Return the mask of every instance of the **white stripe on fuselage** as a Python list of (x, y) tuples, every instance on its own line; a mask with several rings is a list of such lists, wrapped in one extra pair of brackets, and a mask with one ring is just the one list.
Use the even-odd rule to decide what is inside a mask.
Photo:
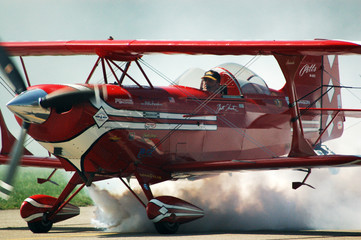
[[(39, 141), (40, 144), (53, 154), (54, 154), (54, 149), (60, 149), (61, 150), (55, 154), (69, 160), (76, 167), (81, 171), (81, 159), (84, 153), (88, 151), (91, 146), (103, 135), (110, 131), (118, 129), (141, 130), (171, 130), (175, 129), (189, 131), (213, 131), (217, 130), (217, 124), (190, 123), (155, 123), (151, 121), (147, 122), (118, 121), (113, 121), (107, 120), (100, 128), (95, 124), (91, 126), (79, 135), (67, 141), (52, 143)], [(102, 101), (99, 105), (94, 101), (91, 103), (98, 108), (103, 108), (108, 115), (125, 117), (144, 118), (144, 115), (155, 116), (160, 116), (156, 119), (195, 120), (199, 121), (202, 120), (216, 120), (217, 116), (205, 116), (189, 118), (185, 114), (154, 112), (146, 112), (130, 110), (124, 110), (114, 109)]]
[(208, 121), (215, 121), (217, 120), (217, 116), (213, 115), (201, 116), (192, 116), (191, 117), (189, 113), (167, 113), (163, 112), (147, 111), (132, 110), (118, 109), (112, 107), (107, 104), (103, 101), (97, 102), (96, 100), (92, 99), (91, 101), (92, 105), (98, 109), (103, 108), (106, 112), (109, 116), (124, 117), (145, 118), (143, 117), (147, 116), (146, 118), (166, 119), (183, 120), (196, 120), (201, 121), (199, 120)]
[[(92, 98), (90, 101), (93, 106), (98, 109), (103, 108), (109, 116), (124, 117), (144, 118), (146, 115), (146, 118), (168, 119), (183, 120), (194, 120), (213, 121), (217, 121), (217, 116), (213, 115), (209, 115), (201, 116), (197, 115), (193, 116), (189, 113), (170, 113), (150, 111), (129, 110), (119, 109), (114, 108), (109, 105), (101, 99), (97, 98)], [(90, 89), (84, 86), (75, 84), (66, 84), (66, 86), (72, 87), (79, 90), (86, 89)]]

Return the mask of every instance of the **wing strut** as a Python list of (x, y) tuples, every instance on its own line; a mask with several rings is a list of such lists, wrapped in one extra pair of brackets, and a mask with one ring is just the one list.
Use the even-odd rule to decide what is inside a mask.
[(334, 121), (337, 116), (339, 115), (340, 111), (337, 111), (335, 115), (332, 118), (327, 125), (322, 131), (317, 139), (313, 144), (313, 146), (316, 146), (317, 144), (321, 144), (320, 139), (321, 141), (321, 138), (326, 131), (327, 131), (330, 126)]
[(98, 57), (98, 58), (91, 71), (85, 83), (88, 84), (90, 80), (98, 65), (101, 59), (101, 57)]
[(297, 102), (297, 95), (294, 80), (299, 68), (300, 64), (305, 56), (301, 55), (289, 56), (291, 55), (282, 55), (274, 54), (275, 57), (284, 75), (286, 82), (286, 87), (288, 92), (290, 112), (291, 114), (291, 121), (293, 132), (292, 138), (291, 149), (288, 156), (291, 157), (298, 157), (315, 156), (316, 154), (313, 149), (311, 145), (305, 140), (300, 115), (300, 111), (299, 106)]

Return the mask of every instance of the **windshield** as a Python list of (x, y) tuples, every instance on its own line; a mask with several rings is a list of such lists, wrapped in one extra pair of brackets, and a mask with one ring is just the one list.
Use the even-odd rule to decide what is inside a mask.
[(204, 74), (205, 71), (199, 68), (192, 68), (186, 71), (174, 81), (175, 86), (176, 85), (187, 86), (187, 87), (200, 88), (201, 86), (201, 79)]
[(237, 80), (243, 94), (264, 94), (269, 95), (270, 93), (269, 89), (267, 85), (264, 80), (252, 71), (246, 67), (239, 64), (233, 63), (225, 63), (227, 64), (222, 64), (218, 66), (218, 67), (223, 69), (232, 74), (235, 79)]
[[(245, 94), (261, 94), (270, 95), (270, 91), (267, 85), (264, 80), (252, 71), (246, 67), (239, 64), (233, 63), (224, 63), (212, 69), (218, 72), (221, 77), (221, 85), (227, 86), (226, 93), (222, 95), (241, 96)], [(176, 85), (180, 85), (195, 88), (202, 89), (202, 77), (206, 71), (198, 68), (191, 68), (185, 72), (173, 82)]]

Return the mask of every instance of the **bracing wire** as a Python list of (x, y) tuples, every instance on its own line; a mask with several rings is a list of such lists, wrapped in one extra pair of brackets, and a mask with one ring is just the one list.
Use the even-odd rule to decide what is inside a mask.
[[(223, 116), (219, 116), (220, 120), (240, 134), (244, 136), (247, 139), (272, 157), (277, 157), (277, 155), (269, 149), (258, 142), (253, 138), (246, 133), (245, 131), (238, 127), (233, 123)], [(206, 100), (201, 100), (197, 98), (188, 92), (180, 88), (177, 88), (185, 94), (190, 97), (199, 104), (197, 107), (190, 115), (195, 114), (203, 108), (207, 110), (212, 113), (217, 114), (214, 109), (210, 108), (207, 104), (223, 89), (218, 89), (219, 92), (212, 93)], [(171, 79), (148, 63), (141, 59), (140, 58), (140, 62), (157, 74), (165, 80), (172, 85), (176, 86), (174, 81), (171, 80)], [(178, 124), (175, 128), (168, 132), (168, 134), (161, 139), (161, 141), (153, 147), (153, 151), (161, 144), (180, 128), (182, 124)], [(246, 69), (246, 66), (250, 66), (252, 64), (257, 60), (259, 56), (255, 56), (241, 69)]]
[(339, 84), (342, 89), (346, 89), (347, 91), (361, 102), (361, 98), (352, 92), (350, 89), (361, 89), (358, 87), (350, 87), (342, 85), (339, 79), (335, 78), (332, 74), (325, 70), (322, 70), (327, 74), (334, 80)]
[[(361, 98), (351, 91), (350, 89), (360, 89), (360, 87), (351, 87), (342, 85), (339, 78), (335, 78), (331, 73), (325, 70), (323, 70), (325, 73), (329, 75), (329, 77), (336, 81), (339, 85), (340, 85), (341, 89), (345, 89), (354, 97), (360, 102), (361, 102)], [(347, 130), (356, 126), (361, 123), (361, 119), (360, 121), (358, 121), (350, 126), (344, 129)]]

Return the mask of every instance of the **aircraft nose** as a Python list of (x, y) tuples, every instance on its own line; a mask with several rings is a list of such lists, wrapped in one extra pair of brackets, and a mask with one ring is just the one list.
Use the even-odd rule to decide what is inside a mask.
[(26, 122), (40, 124), (46, 121), (50, 114), (50, 110), (45, 108), (41, 107), (40, 100), (48, 94), (42, 89), (34, 89), (32, 90), (26, 91), (22, 93), (10, 101), (7, 105), (10, 111), (11, 111)]

